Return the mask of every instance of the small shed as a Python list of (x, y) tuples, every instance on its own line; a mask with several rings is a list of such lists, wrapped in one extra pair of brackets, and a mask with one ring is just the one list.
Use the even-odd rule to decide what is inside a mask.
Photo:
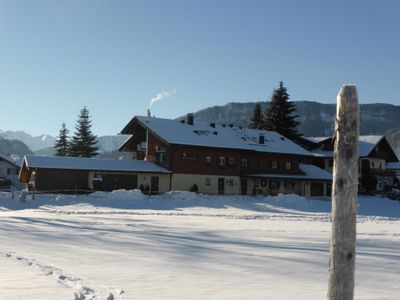
[(28, 184), (29, 188), (34, 189), (38, 191), (60, 193), (68, 193), (97, 191), (110, 191), (118, 189), (125, 189), (129, 190), (141, 187), (147, 187), (153, 193), (166, 192), (169, 188), (170, 171), (150, 161), (101, 159), (73, 157), (43, 156), (39, 156), (29, 155), (24, 158), (19, 176), (20, 181)]

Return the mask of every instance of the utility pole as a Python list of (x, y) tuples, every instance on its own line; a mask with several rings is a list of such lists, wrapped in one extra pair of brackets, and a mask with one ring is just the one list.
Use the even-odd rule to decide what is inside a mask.
[(333, 173), (332, 196), (332, 232), (330, 244), (329, 273), (328, 300), (353, 300), (354, 292), (355, 245), (356, 243), (356, 224), (358, 180), (359, 140), (359, 106), (356, 86), (352, 85), (344, 85), (341, 89), (337, 97), (337, 106), (335, 130), (334, 162)]

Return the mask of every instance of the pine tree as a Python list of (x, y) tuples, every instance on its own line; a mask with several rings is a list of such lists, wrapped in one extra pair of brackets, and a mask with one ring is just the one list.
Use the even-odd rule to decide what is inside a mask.
[(265, 128), (268, 130), (275, 131), (292, 140), (297, 141), (301, 136), (297, 129), (299, 122), (295, 120), (298, 116), (292, 114), (296, 111), (295, 104), (289, 100), (289, 95), (286, 88), (281, 80), (279, 88), (274, 89), (271, 101), (265, 117)]
[(92, 126), (90, 118), (89, 111), (85, 106), (80, 112), (79, 118), (75, 127), (75, 131), (76, 130), (72, 139), (70, 150), (70, 156), (79, 157), (93, 157), (98, 155), (97, 138), (91, 131), (91, 126)]
[(69, 131), (66, 127), (65, 123), (63, 122), (60, 131), (59, 129), (59, 133), (58, 137), (55, 142), (54, 147), (56, 151), (56, 156), (68, 156), (69, 154), (69, 147), (70, 147), (69, 143), (69, 139), (68, 135)]
[(253, 111), (252, 117), (250, 121), (249, 128), (253, 129), (257, 129), (262, 130), (260, 129), (265, 129), (264, 118), (261, 108), (261, 104), (257, 102)]

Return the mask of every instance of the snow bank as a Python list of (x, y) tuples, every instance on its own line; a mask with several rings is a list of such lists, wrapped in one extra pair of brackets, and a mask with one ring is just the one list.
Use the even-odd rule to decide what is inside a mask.
[[(138, 190), (127, 191), (123, 190), (118, 190), (111, 192), (97, 192), (87, 195), (64, 195), (42, 194), (36, 195), (36, 200), (32, 200), (29, 195), (27, 202), (23, 203), (19, 201), (18, 193), (13, 201), (9, 193), (0, 193), (0, 210), (15, 210), (50, 207), (74, 206), (76, 207), (83, 206), (87, 209), (91, 208), (95, 209), (103, 207), (115, 209), (132, 210), (175, 210), (179, 211), (188, 208), (194, 208), (198, 207), (220, 209), (234, 208), (238, 210), (256, 213), (292, 213), (300, 214), (305, 213), (328, 214), (331, 212), (331, 205), (330, 198), (307, 198), (296, 195), (260, 196), (249, 196), (235, 195), (229, 196), (209, 195), (186, 192), (174, 191), (159, 195), (151, 196), (144, 195)], [(378, 197), (360, 196), (358, 204), (358, 215), (391, 218), (400, 218), (400, 202)]]

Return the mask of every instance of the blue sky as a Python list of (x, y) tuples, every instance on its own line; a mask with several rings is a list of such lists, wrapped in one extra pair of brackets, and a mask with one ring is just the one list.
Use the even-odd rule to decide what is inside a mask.
[(392, 0), (327, 1), (322, 0), (230, 1), (183, 0), (179, 1), (90, 0), (42, 1), (0, 0), (0, 129), (21, 130), (36, 135), (46, 132), (56, 136), (63, 120), (72, 132), (81, 107), (88, 106), (92, 116), (94, 134), (101, 135), (118, 133), (135, 114), (144, 115), (152, 98), (162, 91), (168, 96), (152, 105), (151, 112), (158, 117), (172, 118), (213, 105), (222, 105), (231, 101), (245, 102), (269, 99), (273, 89), (282, 80), (288, 88), (292, 100), (310, 100), (333, 104), (341, 84), (352, 83), (357, 85), (361, 103), (382, 102), (400, 105), (400, 38), (400, 1)]

